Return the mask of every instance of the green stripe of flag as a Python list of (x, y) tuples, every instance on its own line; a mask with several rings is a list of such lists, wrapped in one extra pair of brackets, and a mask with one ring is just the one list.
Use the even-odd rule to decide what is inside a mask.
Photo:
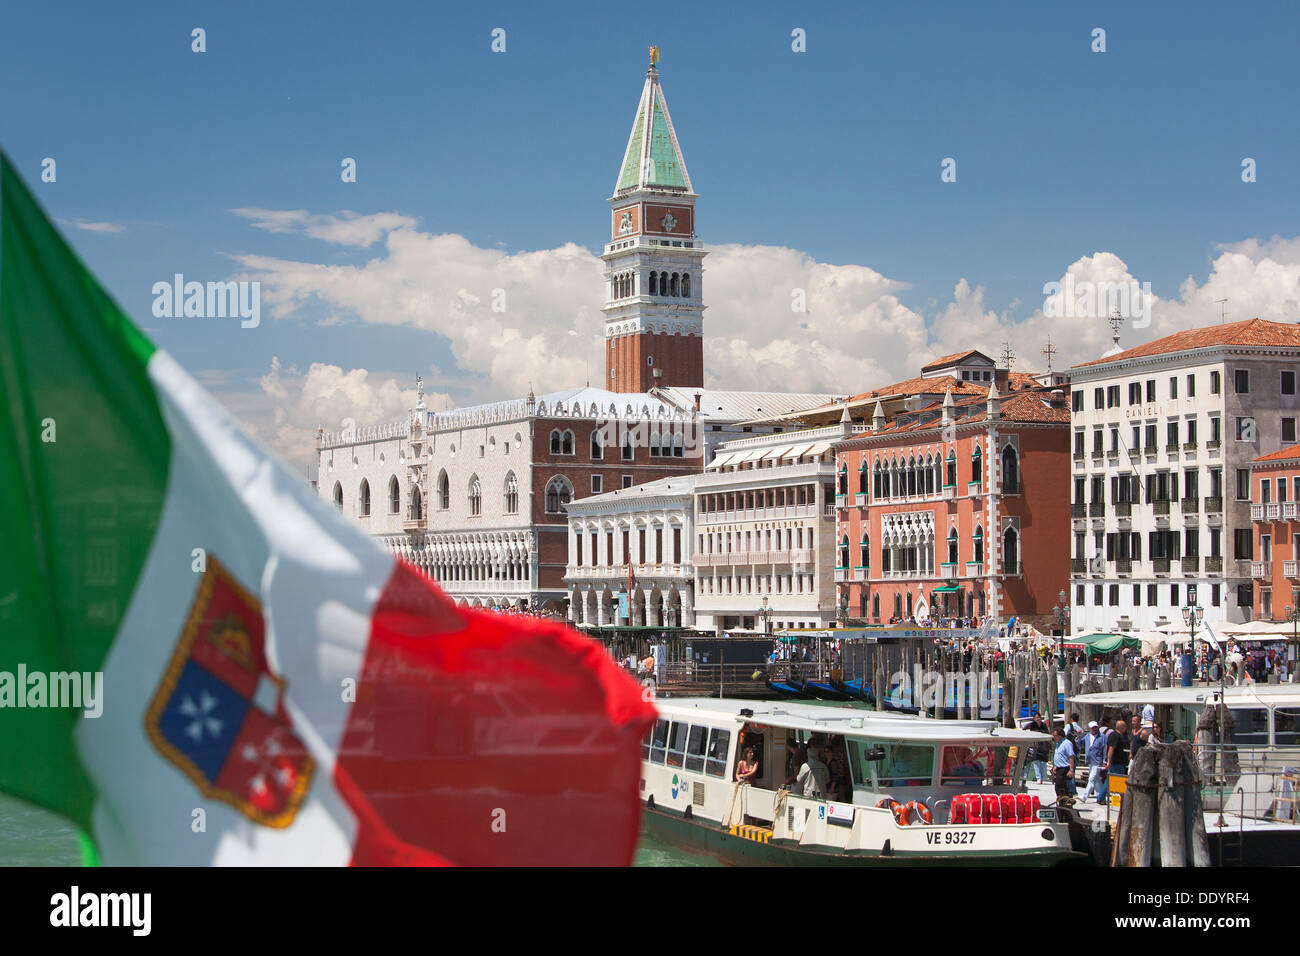
[[(170, 458), (170, 442), (145, 365), (155, 349), (104, 291), (55, 230), (4, 155), (0, 154), (0, 491), (0, 672), (16, 673), (21, 662), (28, 672), (101, 671), (139, 576), (160, 518)], [(64, 814), (88, 830), (93, 790), (77, 759), (72, 731), (80, 709), (18, 709), (0, 708), (0, 789)]]

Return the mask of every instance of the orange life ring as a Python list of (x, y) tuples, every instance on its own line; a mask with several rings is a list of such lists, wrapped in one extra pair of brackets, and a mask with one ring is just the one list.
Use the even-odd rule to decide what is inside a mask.
[(905, 804), (895, 804), (891, 807), (897, 823), (901, 826), (908, 826), (911, 822), (911, 815), (914, 810), (923, 824), (931, 824), (933, 820), (932, 814), (928, 807), (919, 801), (912, 801)]

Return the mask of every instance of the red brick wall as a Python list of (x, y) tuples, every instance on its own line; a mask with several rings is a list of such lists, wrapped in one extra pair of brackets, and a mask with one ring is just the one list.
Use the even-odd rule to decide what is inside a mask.
[[(645, 392), (655, 386), (703, 387), (703, 338), (695, 335), (674, 335), (669, 333), (641, 334), (614, 337), (607, 348), (606, 387), (615, 392)], [(656, 367), (662, 371), (660, 379), (653, 376)], [(647, 364), (647, 359), (653, 357), (653, 365)]]

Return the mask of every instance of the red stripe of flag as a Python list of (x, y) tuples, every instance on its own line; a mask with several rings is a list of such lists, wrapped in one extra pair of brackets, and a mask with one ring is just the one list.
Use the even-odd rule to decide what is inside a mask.
[(459, 609), (418, 571), (400, 561), (374, 610), (365, 661), (335, 769), (336, 785), (359, 819), (353, 864), (568, 865), (626, 865), (635, 851), (639, 821), (640, 741), (656, 714), (634, 681), (617, 668), (597, 643), (564, 626), (534, 619)]

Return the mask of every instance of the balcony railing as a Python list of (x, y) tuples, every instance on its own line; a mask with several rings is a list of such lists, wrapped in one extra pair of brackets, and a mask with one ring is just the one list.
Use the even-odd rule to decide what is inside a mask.
[(1291, 579), (1300, 578), (1300, 560), (1288, 560), (1284, 562), (1284, 576)]
[(1071, 514), (1073, 518), (1083, 518), (1087, 516), (1087, 503), (1076, 503), (1071, 504)]
[(1170, 502), (1167, 500), (1157, 500), (1153, 502), (1153, 513), (1157, 516), (1168, 516), (1170, 512)]
[(1122, 501), (1120, 502), (1116, 502), (1115, 507), (1116, 515), (1121, 518), (1129, 518), (1131, 515), (1131, 503), (1126, 501)]
[(1089, 504), (1089, 517), (1105, 517), (1105, 502), (1095, 501)]
[(1184, 497), (1180, 502), (1180, 507), (1183, 513), (1199, 513), (1200, 507), (1200, 501), (1199, 497)]
[(1264, 579), (1271, 579), (1272, 575), (1272, 561), (1262, 561), (1260, 562), (1250, 562), (1251, 578)]
[(1281, 503), (1273, 502), (1265, 504), (1266, 514), (1266, 518), (1269, 520), (1278, 520), (1281, 516)]
[(1217, 440), (1211, 440), (1206, 443), (1207, 450), (1213, 451), (1221, 449), (1221, 441), (1216, 439)]
[(1295, 520), (1300, 517), (1300, 503), (1293, 501), (1289, 501), (1281, 503), (1281, 518), (1284, 520)]
[(958, 574), (958, 564), (955, 562), (944, 562), (939, 565), (941, 576), (947, 578), (956, 578)]
[(1223, 509), (1223, 500), (1221, 496), (1205, 497), (1205, 511), (1208, 513), (1222, 513)]
[(1205, 557), (1205, 572), (1218, 574), (1223, 572), (1223, 561), (1222, 556)]
[(1140, 458), (1142, 453), (1141, 448), (1131, 448), (1128, 453), (1130, 460), (1136, 460)]
[(1179, 561), (1181, 571), (1185, 574), (1195, 574), (1199, 573), (1201, 560), (1199, 556), (1183, 556)]
[(1132, 558), (1119, 558), (1115, 560), (1116, 570), (1117, 574), (1129, 574), (1132, 570)]
[(1251, 521), (1257, 521), (1264, 520), (1265, 516), (1265, 506), (1262, 504), (1251, 504), (1250, 511)]
[(1170, 569), (1170, 559), (1167, 557), (1154, 557), (1151, 559), (1154, 573), (1159, 574), (1168, 574)]
[(1194, 452), (1199, 444), (1194, 441), (1183, 442), (1182, 449), (1185, 452)]
[(1082, 574), (1087, 572), (1087, 558), (1071, 558), (1071, 571), (1075, 574)]
[(965, 574), (969, 577), (981, 577), (984, 573), (984, 563), (981, 561), (968, 561), (965, 566)]
[(836, 567), (834, 570), (834, 580), (838, 583), (846, 583), (856, 580), (855, 575), (855, 569), (847, 567)]

